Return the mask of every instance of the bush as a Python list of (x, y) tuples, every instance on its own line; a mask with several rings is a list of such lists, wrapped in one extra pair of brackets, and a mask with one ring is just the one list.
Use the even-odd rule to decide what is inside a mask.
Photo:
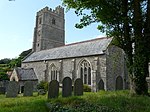
[(96, 104), (89, 103), (85, 101), (82, 101), (82, 102), (74, 104), (75, 105), (65, 106), (61, 105), (63, 104), (57, 103), (47, 103), (47, 107), (48, 107), (50, 112), (121, 112), (121, 111), (120, 109), (116, 109), (105, 106), (100, 105)]
[(84, 84), (83, 87), (83, 91), (86, 92), (91, 92), (91, 87), (86, 84)]
[(48, 82), (44, 81), (41, 81), (37, 86), (37, 88), (38, 90), (43, 89), (46, 91), (48, 91)]
[(0, 81), (3, 80), (9, 80), (9, 79), (8, 75), (4, 72), (0, 72)]

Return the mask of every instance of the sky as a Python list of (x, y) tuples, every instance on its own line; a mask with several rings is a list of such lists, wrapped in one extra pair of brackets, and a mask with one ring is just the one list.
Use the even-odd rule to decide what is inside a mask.
[[(13, 58), (17, 58), (21, 52), (29, 49), (32, 48), (33, 34), (34, 29), (35, 25), (36, 12), (37, 12), (41, 9), (47, 6), (53, 9), (59, 5), (63, 6), (62, 5), (62, 0), (11, 0), (13, 1), (5, 0), (0, 0), (0, 59), (8, 58), (12, 59)], [(75, 14), (73, 9), (71, 9), (71, 10), (67, 12), (65, 10), (65, 40), (66, 44), (78, 42), (86, 40), (93, 39), (98, 37), (105, 36), (105, 34), (103, 34), (99, 31), (97, 29), (97, 24), (93, 24), (89, 26), (82, 29), (79, 29), (75, 28), (75, 24), (79, 22), (80, 18)]]

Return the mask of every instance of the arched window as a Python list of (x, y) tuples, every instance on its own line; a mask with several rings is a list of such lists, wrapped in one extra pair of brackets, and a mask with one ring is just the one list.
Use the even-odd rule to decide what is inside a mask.
[(51, 80), (58, 80), (58, 72), (55, 65), (53, 63), (51, 67), (51, 73), (50, 71), (51, 75)]
[(84, 60), (80, 63), (79, 68), (80, 66), (80, 78), (83, 79), (83, 83), (86, 84), (91, 85), (91, 67), (89, 62), (85, 60)]

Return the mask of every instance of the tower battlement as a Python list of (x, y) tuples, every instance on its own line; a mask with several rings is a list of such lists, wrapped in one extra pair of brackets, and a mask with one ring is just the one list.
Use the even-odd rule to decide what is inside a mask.
[(37, 12), (36, 21), (36, 23), (34, 31), (33, 45), (33, 49), (31, 49), (35, 52), (39, 51), (53, 48), (61, 46), (65, 44), (65, 26), (64, 12), (64, 8), (60, 6), (57, 6), (54, 10), (48, 7), (46, 7)]
[(53, 13), (58, 15), (63, 16), (64, 14), (64, 8), (59, 5), (60, 6), (58, 6), (54, 9), (50, 8), (46, 6), (46, 7), (37, 12), (37, 15), (40, 15), (44, 13), (45, 12)]

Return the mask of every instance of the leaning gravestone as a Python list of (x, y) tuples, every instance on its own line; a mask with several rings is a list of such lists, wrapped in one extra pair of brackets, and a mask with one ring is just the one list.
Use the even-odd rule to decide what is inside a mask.
[(79, 78), (75, 80), (74, 87), (74, 94), (75, 96), (79, 96), (83, 95), (83, 82), (81, 78)]
[(10, 81), (8, 84), (6, 95), (6, 97), (17, 97), (19, 88), (18, 82), (14, 81)]
[(33, 82), (31, 81), (26, 81), (24, 85), (24, 89), (23, 96), (33, 96)]
[(72, 81), (70, 77), (65, 77), (63, 80), (62, 85), (63, 83), (62, 90), (62, 97), (68, 97), (72, 95)]
[(6, 90), (6, 88), (4, 87), (0, 87), (0, 94), (5, 94)]
[(53, 80), (49, 83), (48, 92), (48, 99), (53, 98), (57, 98), (59, 94), (59, 82), (57, 80)]

